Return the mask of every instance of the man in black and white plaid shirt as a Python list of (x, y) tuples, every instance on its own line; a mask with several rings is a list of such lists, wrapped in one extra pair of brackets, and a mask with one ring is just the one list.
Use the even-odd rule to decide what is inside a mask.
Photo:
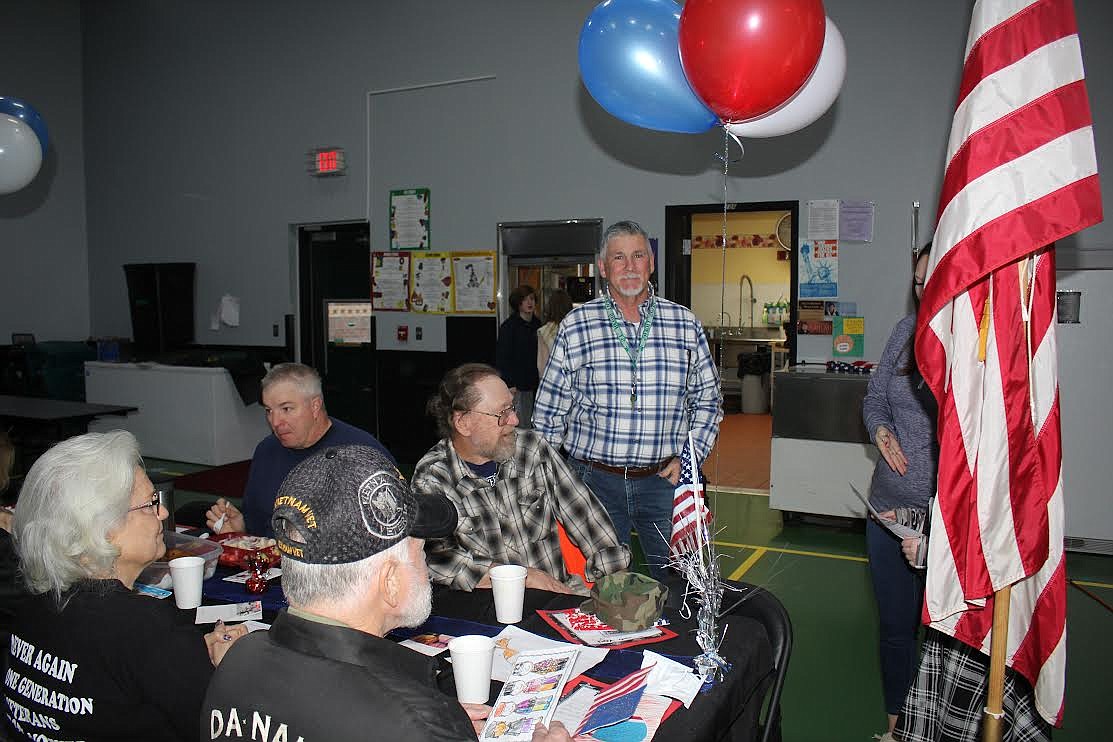
[(556, 527), (559, 521), (586, 558), (585, 573), (589, 581), (628, 568), (631, 553), (619, 540), (606, 510), (545, 439), (533, 431), (516, 429), (515, 399), (495, 368), (481, 364), (467, 364), (448, 372), (427, 408), (443, 437), (417, 464), (411, 485), (415, 494), (444, 493), (458, 507), (459, 523), (453, 537), (429, 540), (425, 546), (432, 581), (463, 590), (490, 587), (489, 568), (501, 564), (517, 564), (527, 567), (526, 586), (557, 592), (583, 592), (581, 578), (567, 574)]

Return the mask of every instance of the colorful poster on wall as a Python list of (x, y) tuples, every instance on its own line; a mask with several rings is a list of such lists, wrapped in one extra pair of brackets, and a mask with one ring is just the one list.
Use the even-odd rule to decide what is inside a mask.
[(810, 240), (801, 243), (799, 250), (799, 297), (804, 298), (832, 298), (838, 296), (838, 240)]
[(410, 259), (410, 253), (399, 253), (373, 252), (371, 260), (371, 272), (372, 300), (375, 311), (409, 311)]
[(430, 190), (426, 188), (391, 190), (389, 207), (390, 219), (390, 247), (391, 251), (404, 250), (424, 250), (430, 248)]
[(411, 259), (410, 306), (412, 312), (445, 314), (452, 312), (453, 302), (453, 284), (451, 260), (451, 253), (439, 253), (425, 252), (413, 254)]
[(832, 335), (832, 321), (820, 319), (799, 319), (797, 325), (797, 331), (799, 335)]
[(496, 254), (492, 252), (453, 253), (451, 262), (454, 292), (454, 311), (460, 313), (474, 313), (493, 314), (496, 309)]
[(835, 358), (845, 357), (860, 358), (864, 356), (864, 317), (834, 316), (832, 320), (832, 353)]

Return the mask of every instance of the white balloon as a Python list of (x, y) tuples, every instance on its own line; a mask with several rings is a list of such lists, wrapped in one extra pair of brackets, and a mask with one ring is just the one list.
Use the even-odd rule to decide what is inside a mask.
[(31, 127), (18, 118), (7, 114), (0, 116), (0, 195), (14, 193), (29, 184), (39, 171), (42, 160), (42, 153), (38, 138)]
[(779, 136), (797, 131), (815, 122), (829, 109), (839, 94), (845, 77), (846, 65), (846, 53), (844, 40), (832, 20), (827, 16), (824, 43), (815, 70), (796, 94), (777, 109), (750, 120), (727, 125), (730, 131), (739, 137), (765, 138)]

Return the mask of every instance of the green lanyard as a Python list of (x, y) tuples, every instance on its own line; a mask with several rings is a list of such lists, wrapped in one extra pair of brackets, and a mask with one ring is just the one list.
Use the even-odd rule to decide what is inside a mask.
[(609, 296), (606, 305), (608, 316), (612, 329), (620, 344), (627, 354), (631, 362), (631, 375), (630, 402), (631, 408), (635, 407), (637, 399), (637, 366), (644, 348), (655, 317), (656, 307), (656, 298), (652, 298), (646, 317), (642, 320), (636, 350), (631, 348), (625, 329), (619, 322), (613, 298)]

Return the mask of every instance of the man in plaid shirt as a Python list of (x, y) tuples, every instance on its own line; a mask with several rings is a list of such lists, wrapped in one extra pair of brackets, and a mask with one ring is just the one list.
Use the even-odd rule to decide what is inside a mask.
[(574, 469), (605, 506), (623, 543), (629, 543), (632, 522), (636, 527), (653, 576), (660, 580), (666, 575), (674, 490), (682, 467), (678, 456), (691, 430), (698, 460), (706, 459), (717, 437), (722, 410), (719, 380), (701, 324), (689, 309), (656, 296), (649, 280), (655, 266), (645, 231), (635, 222), (621, 221), (606, 228), (597, 264), (607, 283), (607, 293), (572, 311), (560, 325), (536, 398), (533, 425), (556, 448), (563, 447)]
[(577, 576), (570, 576), (565, 567), (557, 531), (558, 520), (586, 558), (585, 576), (591, 581), (629, 567), (630, 552), (618, 539), (607, 512), (545, 440), (534, 431), (517, 429), (515, 399), (495, 368), (481, 364), (467, 364), (448, 372), (427, 408), (444, 438), (417, 463), (411, 489), (419, 494), (444, 493), (456, 506), (460, 519), (454, 536), (426, 541), (427, 562), (432, 581), (463, 590), (490, 587), (489, 568), (501, 564), (517, 564), (527, 567), (526, 586), (557, 592), (584, 592), (583, 581)]

